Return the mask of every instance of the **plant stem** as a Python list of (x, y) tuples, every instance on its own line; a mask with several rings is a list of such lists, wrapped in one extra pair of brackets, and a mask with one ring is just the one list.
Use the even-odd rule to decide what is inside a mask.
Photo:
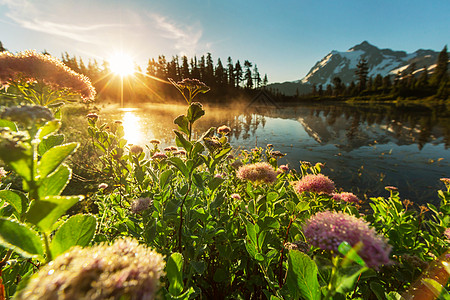
[(280, 289), (283, 285), (283, 268), (282, 268), (284, 256), (284, 251), (285, 247), (284, 246), (287, 242), (290, 228), (293, 222), (296, 218), (296, 216), (294, 216), (294, 217), (290, 219), (290, 222), (287, 228), (285, 237), (281, 251), (281, 255), (279, 265), (279, 278), (278, 278)]
[(46, 233), (43, 233), (44, 239), (45, 248), (46, 256), (46, 263), (50, 262), (51, 260), (52, 262), (52, 256), (49, 245), (49, 239)]
[(188, 189), (182, 201), (180, 208), (180, 224), (178, 232), (178, 252), (181, 253), (182, 251), (182, 234), (183, 216), (183, 207), (186, 199), (190, 191), (191, 187), (192, 181), (189, 181), (189, 184)]

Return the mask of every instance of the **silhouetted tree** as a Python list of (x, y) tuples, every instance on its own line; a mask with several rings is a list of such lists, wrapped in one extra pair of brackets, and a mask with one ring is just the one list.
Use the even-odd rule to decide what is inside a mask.
[(245, 60), (244, 64), (245, 72), (244, 79), (246, 80), (246, 84), (245, 86), (250, 89), (253, 88), (253, 79), (251, 70), (252, 64), (252, 63), (247, 60)]
[(235, 84), (236, 82), (236, 87), (239, 87), (240, 83), (243, 79), (243, 71), (239, 61), (239, 59), (236, 63), (234, 72)]
[(365, 89), (366, 87), (368, 72), (368, 68), (367, 61), (363, 58), (361, 59), (360, 59), (357, 65), (357, 69), (355, 72), (358, 77), (359, 81), (359, 90), (361, 91)]
[(7, 51), (9, 51), (5, 48), (4, 47), (1, 41), (0, 42), (0, 52)]

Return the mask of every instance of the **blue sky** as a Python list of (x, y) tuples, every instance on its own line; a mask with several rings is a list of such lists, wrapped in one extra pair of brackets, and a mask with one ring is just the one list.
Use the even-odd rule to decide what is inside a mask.
[(450, 0), (417, 1), (413, 0), (301, 0), (295, 1), (259, 0), (211, 0), (207, 1), (193, 0), (131, 0), (125, 1), (105, 0), (0, 0), (0, 40), (7, 49), (13, 52), (29, 49), (46, 50), (58, 58), (65, 51), (72, 55), (90, 58), (105, 59), (114, 52), (122, 50), (132, 55), (137, 63), (145, 68), (146, 61), (161, 54), (170, 58), (174, 55), (200, 56), (210, 51), (216, 63), (218, 57), (225, 63), (229, 55), (235, 60), (249, 60), (257, 65), (261, 74), (267, 73), (270, 82), (294, 81), (303, 78), (312, 66), (332, 50), (344, 51), (365, 40), (378, 47), (413, 52), (420, 48), (440, 51), (450, 40)]

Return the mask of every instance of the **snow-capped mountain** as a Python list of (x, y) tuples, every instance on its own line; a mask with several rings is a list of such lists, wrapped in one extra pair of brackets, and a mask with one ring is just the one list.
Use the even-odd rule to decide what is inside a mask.
[(375, 76), (379, 74), (382, 76), (391, 75), (393, 76), (411, 67), (414, 62), (416, 72), (420, 72), (426, 66), (431, 73), (435, 66), (439, 52), (428, 50), (419, 49), (413, 53), (408, 53), (404, 51), (396, 51), (389, 49), (380, 49), (364, 40), (361, 44), (355, 46), (344, 52), (333, 50), (321, 60), (317, 62), (303, 79), (297, 81), (273, 84), (271, 87), (287, 95), (294, 95), (298, 90), (300, 94), (310, 89), (313, 84), (319, 85), (322, 84), (324, 88), (329, 84), (333, 84), (333, 78), (338, 77), (347, 85), (354, 81), (359, 81), (355, 73), (359, 61), (364, 58), (367, 62), (369, 71), (368, 76)]

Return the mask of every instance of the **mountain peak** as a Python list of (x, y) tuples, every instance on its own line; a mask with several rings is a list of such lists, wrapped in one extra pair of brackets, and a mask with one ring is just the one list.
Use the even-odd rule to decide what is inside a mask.
[(361, 50), (366, 51), (375, 49), (379, 49), (377, 47), (371, 44), (367, 41), (363, 41), (363, 42), (359, 44), (354, 46), (347, 51), (352, 51)]

